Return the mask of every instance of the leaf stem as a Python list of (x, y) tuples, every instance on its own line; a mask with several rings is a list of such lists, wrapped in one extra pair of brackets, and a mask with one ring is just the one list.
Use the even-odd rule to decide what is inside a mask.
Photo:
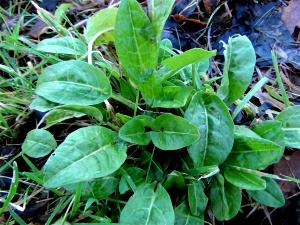
[(120, 95), (115, 93), (112, 93), (111, 98), (121, 103), (134, 110), (137, 108), (138, 109), (143, 110), (140, 108), (134, 103)]

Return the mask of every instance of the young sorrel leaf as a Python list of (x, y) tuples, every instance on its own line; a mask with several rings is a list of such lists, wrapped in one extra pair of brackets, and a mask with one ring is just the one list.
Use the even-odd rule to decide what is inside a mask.
[(282, 122), (282, 127), (284, 134), (284, 138), (286, 146), (293, 148), (295, 148), (300, 149), (300, 106), (292, 106), (279, 113), (275, 120)]
[(70, 55), (81, 56), (87, 53), (87, 48), (85, 44), (81, 41), (78, 39), (71, 37), (62, 37), (58, 38), (53, 38), (45, 39), (40, 42), (37, 44), (35, 49), (38, 51), (47, 52), (45, 53), (61, 54)]
[(256, 57), (254, 49), (250, 40), (246, 36), (236, 35), (228, 39), (228, 44), (223, 43), (225, 48), (224, 53), (225, 61), (224, 65), (222, 82), (220, 87), (218, 91), (218, 95), (224, 100), (226, 104), (230, 104), (241, 97), (243, 95), (251, 81), (256, 61)]
[(156, 108), (179, 108), (185, 106), (192, 91), (193, 90), (189, 87), (181, 86), (167, 86), (163, 87), (159, 84), (154, 85), (150, 85), (150, 82), (143, 86), (142, 93), (145, 100), (151, 107)]
[(207, 205), (208, 201), (208, 199), (204, 192), (204, 185), (202, 181), (200, 180), (198, 181), (194, 181), (190, 184), (188, 186), (188, 201), (190, 210), (193, 216), (199, 216), (203, 215)]
[(262, 177), (256, 174), (252, 173), (251, 173), (244, 169), (239, 167), (235, 167), (231, 166), (233, 167), (225, 167), (224, 172), (224, 176), (227, 181), (236, 186), (243, 189), (252, 190), (261, 190), (266, 188), (266, 184), (265, 180), (261, 178)]
[(118, 10), (115, 28), (115, 44), (118, 56), (127, 76), (136, 83), (142, 83), (147, 77), (151, 75), (156, 68), (158, 55), (158, 44), (152, 24), (140, 5), (136, 0), (122, 0)]
[(111, 93), (111, 88), (109, 80), (102, 71), (95, 67), (84, 62), (76, 60), (72, 60), (68, 61), (63, 61), (56, 64), (50, 66), (45, 69), (39, 79), (37, 87), (35, 91), (38, 95), (50, 101), (62, 104), (70, 104), (91, 105), (100, 103), (110, 97)]
[(233, 129), (234, 131), (234, 124), (227, 108), (223, 101), (213, 93), (207, 92), (198, 92), (193, 97), (185, 113), (185, 118), (197, 126), (200, 131), (201, 135), (198, 141), (188, 148), (188, 151), (196, 167), (208, 165), (218, 165), (224, 162), (232, 149), (234, 138)]
[(198, 128), (191, 123), (187, 120), (181, 117), (170, 114), (162, 114), (156, 118), (152, 125), (154, 131), (151, 131), (150, 134), (151, 139), (156, 147), (163, 150), (176, 150), (188, 146), (192, 144), (199, 139), (200, 134)]
[(213, 179), (211, 183), (210, 192), (210, 197), (212, 210), (215, 217), (220, 221), (228, 220), (234, 217), (238, 212), (240, 208), (241, 204), (241, 190), (237, 187), (225, 181), (222, 175), (221, 174), (217, 174)]
[(225, 164), (252, 169), (263, 169), (271, 164), (275, 163), (282, 154), (282, 147), (274, 142), (262, 138), (248, 128), (242, 126), (238, 127), (236, 125), (235, 132), (235, 138), (233, 147), (232, 151), (225, 162)]
[(155, 32), (156, 32), (157, 36), (157, 39), (160, 40), (161, 33), (165, 24), (165, 23), (171, 12), (173, 4), (174, 4), (175, 0), (147, 0), (148, 4), (149, 15)]
[(155, 191), (151, 184), (146, 184), (138, 188), (134, 194), (128, 201), (122, 211), (120, 217), (120, 223), (132, 225), (136, 224), (143, 225), (162, 225), (160, 224), (169, 225), (173, 225), (175, 221), (175, 218), (171, 200), (166, 190), (165, 190), (159, 183)]
[(143, 145), (147, 145), (151, 142), (150, 134), (145, 131), (146, 127), (150, 128), (153, 122), (154, 122), (154, 118), (148, 116), (142, 115), (138, 116), (137, 116), (130, 120), (120, 129), (119, 133), (119, 137), (125, 141), (136, 144)]
[(173, 75), (181, 69), (188, 65), (202, 61), (205, 61), (216, 55), (216, 51), (209, 51), (202, 49), (198, 48), (194, 48), (177, 55), (176, 55), (161, 62), (161, 63), (163, 67), (160, 69), (159, 74), (160, 79), (167, 79)]
[(199, 216), (193, 216), (189, 210), (188, 206), (187, 205), (185, 201), (175, 208), (175, 225), (204, 225), (204, 214), (203, 214)]
[(22, 151), (27, 155), (31, 157), (36, 158), (43, 157), (47, 155), (54, 149), (55, 149), (57, 145), (56, 141), (51, 133), (45, 130), (41, 129), (34, 129), (27, 133), (26, 139), (22, 145)]
[(102, 35), (100, 36), (96, 39), (95, 44), (100, 45), (98, 44), (112, 42), (115, 40), (114, 32), (113, 30), (115, 26), (116, 18), (118, 10), (117, 8), (111, 7), (109, 8), (102, 9), (96, 13), (91, 17), (88, 19), (86, 28), (84, 32), (84, 35), (88, 43), (89, 42), (94, 38), (100, 34)]
[(118, 139), (118, 134), (106, 128), (98, 126), (91, 126), (89, 127), (81, 128), (69, 134), (63, 143), (58, 146), (53, 155), (49, 158), (44, 167), (44, 180), (45, 178), (44, 186), (48, 188), (60, 187), (66, 185), (80, 182), (106, 176), (117, 170), (124, 162), (126, 158), (126, 145)]
[(281, 207), (285, 204), (285, 199), (283, 194), (278, 184), (271, 178), (264, 178), (266, 181), (266, 185), (267, 185), (265, 190), (249, 191), (247, 191), (250, 196), (257, 202), (267, 206), (276, 208)]

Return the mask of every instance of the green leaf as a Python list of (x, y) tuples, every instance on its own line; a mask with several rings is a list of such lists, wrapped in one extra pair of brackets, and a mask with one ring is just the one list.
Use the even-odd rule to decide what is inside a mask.
[(249, 191), (247, 191), (250, 196), (257, 202), (270, 207), (278, 208), (284, 206), (285, 202), (285, 199), (283, 194), (280, 188), (276, 182), (271, 178), (264, 178), (266, 181), (266, 185), (267, 185), (265, 190)]
[(115, 43), (118, 56), (121, 63), (128, 77), (137, 84), (143, 83), (146, 78), (150, 76), (156, 68), (158, 55), (158, 44), (152, 24), (140, 5), (136, 0), (122, 0), (117, 15), (115, 30)]
[(145, 87), (142, 91), (143, 96), (147, 104), (151, 106), (153, 108), (179, 108), (185, 106), (192, 91), (192, 89), (188, 87), (180, 86), (167, 86), (163, 87), (158, 84), (156, 85), (158, 86), (152, 85), (154, 86), (150, 87), (150, 83), (146, 83)]
[[(118, 185), (119, 181), (120, 180), (112, 176), (105, 176), (107, 177), (98, 178), (94, 180), (86, 182), (83, 183), (82, 192), (82, 197), (87, 199), (88, 198), (95, 198), (100, 200), (102, 198), (107, 197), (113, 193), (116, 192)], [(77, 184), (74, 184), (70, 185), (64, 186), (68, 191), (75, 192), (76, 190)]]
[(210, 194), (211, 205), (213, 213), (214, 216), (220, 221), (229, 220), (235, 216), (236, 216), (240, 208), (241, 204), (241, 198), (242, 198), (240, 189), (229, 183), (225, 181), (222, 175), (221, 174), (217, 174), (213, 179), (211, 183)]
[(34, 129), (27, 133), (27, 135), (23, 144), (22, 145), (22, 151), (27, 155), (33, 158), (38, 158), (43, 157), (49, 154), (52, 150), (56, 148), (57, 144), (56, 141), (53, 136), (50, 132), (42, 129)]
[(31, 104), (29, 106), (30, 109), (33, 109), (41, 112), (45, 112), (50, 110), (57, 106), (58, 106), (58, 104), (47, 100), (45, 98), (38, 96), (31, 102)]
[(271, 141), (262, 138), (248, 128), (242, 126), (236, 127), (235, 132), (235, 137), (234, 144), (232, 150), (230, 154), (225, 162), (226, 164), (241, 167), (252, 169), (263, 169), (270, 165), (274, 163), (279, 159), (282, 154), (282, 150), (281, 146)]
[(282, 122), (282, 127), (284, 134), (285, 145), (288, 147), (300, 149), (300, 106), (291, 106), (286, 109), (277, 115), (276, 120)]
[(162, 114), (156, 118), (153, 124), (153, 131), (150, 132), (151, 139), (156, 147), (163, 150), (176, 150), (190, 145), (196, 142), (199, 138), (200, 134), (198, 128), (191, 123), (187, 120), (181, 117), (170, 114)]
[(45, 69), (39, 79), (37, 87), (35, 91), (38, 95), (48, 100), (56, 103), (65, 104), (91, 105), (100, 103), (110, 97), (112, 91), (109, 80), (102, 71), (95, 67), (84, 62), (75, 60), (71, 60), (69, 61), (63, 61), (56, 64), (50, 66)]
[[(95, 42), (96, 45), (101, 45), (99, 44), (104, 43), (113, 42), (115, 39), (114, 31), (113, 30), (115, 26), (118, 9), (113, 7), (102, 9), (96, 13), (91, 17), (89, 17), (86, 28), (84, 32), (84, 35), (87, 41), (88, 42), (90, 42), (97, 34), (97, 37), (100, 33), (102, 35), (98, 37)], [(106, 31), (109, 30), (111, 31)]]
[(137, 186), (142, 185), (140, 184), (144, 183), (144, 177), (146, 174), (146, 173), (143, 169), (136, 167), (131, 167), (126, 169), (126, 174), (123, 174), (120, 180), (119, 185), (119, 190), (120, 194), (123, 194), (130, 190), (130, 186), (128, 182), (128, 176), (129, 176), (133, 183)]
[(157, 39), (160, 40), (161, 33), (165, 24), (165, 23), (168, 18), (170, 14), (175, 1), (176, 0), (148, 0), (148, 5), (149, 15), (154, 29), (157, 35)]
[(262, 123), (255, 125), (255, 127), (253, 129), (254, 132), (263, 138), (274, 142), (282, 146), (282, 152), (284, 149), (285, 143), (284, 138), (284, 134), (282, 126), (282, 122), (274, 120), (266, 120), (268, 121), (263, 121)]
[(172, 42), (168, 39), (164, 39), (160, 41), (159, 46), (158, 63), (160, 64), (163, 60), (172, 56), (173, 53), (174, 55), (172, 48), (173, 50)]
[(164, 66), (159, 70), (159, 75), (160, 79), (167, 79), (173, 75), (181, 69), (188, 65), (202, 61), (206, 61), (212, 57), (216, 55), (216, 51), (209, 51), (202, 49), (198, 48), (194, 48), (189, 50), (188, 50), (180, 54), (164, 60), (160, 63)]
[(231, 151), (234, 140), (234, 124), (226, 106), (222, 100), (216, 95), (210, 92), (198, 92), (193, 97), (185, 113), (185, 118), (197, 126), (200, 131), (201, 135), (198, 141), (188, 148), (189, 154), (193, 161), (195, 166), (197, 167), (209, 165), (219, 165), (223, 163)]
[(85, 115), (84, 113), (73, 111), (72, 110), (58, 109), (54, 108), (54, 109), (45, 114), (46, 115), (42, 118), (45, 120), (46, 124), (46, 128), (48, 128), (61, 122), (72, 118), (79, 118)]
[(225, 60), (221, 85), (218, 91), (218, 95), (223, 99), (227, 105), (231, 104), (242, 96), (251, 82), (254, 69), (256, 62), (256, 55), (254, 49), (250, 40), (246, 36), (236, 35), (228, 39), (228, 44), (223, 43), (225, 49), (224, 54)]
[(208, 199), (204, 192), (204, 185), (202, 181), (200, 180), (196, 181), (194, 181), (190, 184), (188, 186), (188, 201), (191, 213), (195, 216), (199, 216), (203, 215), (207, 205), (208, 201)]
[(203, 214), (199, 216), (196, 217), (191, 215), (191, 214), (187, 206), (186, 202), (184, 202), (179, 205), (179, 206), (175, 208), (175, 225), (204, 225), (204, 216)]
[(67, 110), (76, 112), (85, 114), (86, 115), (94, 118), (100, 122), (103, 120), (103, 116), (100, 110), (95, 107), (91, 106), (77, 105), (62, 105), (64, 106), (59, 106), (54, 109), (56, 109)]
[(55, 9), (55, 13), (54, 16), (57, 21), (59, 21), (59, 23), (62, 23), (66, 14), (69, 10), (71, 7), (72, 9), (73, 4), (69, 3), (64, 3), (60, 4), (56, 10)]
[(175, 221), (175, 218), (171, 200), (166, 190), (159, 184), (158, 185), (155, 192), (151, 184), (147, 184), (140, 187), (128, 201), (122, 211), (120, 217), (120, 223), (131, 225), (139, 224), (140, 225), (162, 225), (160, 224), (169, 225), (173, 225)]
[(265, 180), (261, 178), (261, 176), (250, 172), (247, 170), (243, 168), (237, 167), (232, 167), (234, 166), (230, 167), (225, 167), (224, 172), (224, 176), (227, 181), (236, 186), (243, 189), (252, 190), (261, 190), (266, 188), (266, 184)]
[(108, 175), (119, 169), (126, 159), (126, 145), (118, 139), (117, 133), (103, 127), (97, 126), (91, 126), (89, 127), (81, 128), (69, 134), (63, 143), (58, 146), (53, 155), (49, 158), (44, 167), (44, 186), (48, 188), (53, 188), (84, 181), (88, 181), (97, 178), (103, 177)]
[(49, 53), (70, 55), (81, 56), (87, 53), (87, 48), (85, 44), (83, 42), (78, 39), (71, 37), (66, 36), (66, 37), (53, 38), (45, 39), (38, 43), (35, 48), (38, 51)]
[(144, 115), (139, 115), (141, 116), (137, 116), (130, 120), (125, 124), (122, 127), (119, 131), (119, 137), (123, 140), (132, 143), (140, 145), (147, 145), (151, 142), (150, 134), (144, 130), (146, 127), (150, 128), (153, 122), (154, 122), (154, 118)]
[(163, 184), (163, 185), (165, 189), (174, 188), (180, 189), (184, 190), (186, 186), (185, 183), (185, 178), (182, 173), (181, 173), (177, 171), (172, 171), (169, 175), (168, 173), (166, 180)]
[(65, 221), (65, 218), (61, 218), (58, 220), (53, 224), (51, 225), (70, 225), (72, 224), (67, 221)]
[(207, 60), (201, 61), (197, 63), (190, 65), (189, 65), (185, 67), (180, 71), (180, 75), (182, 79), (185, 83), (191, 83), (199, 90), (201, 89), (203, 76), (206, 74), (209, 68), (210, 62), (208, 58)]

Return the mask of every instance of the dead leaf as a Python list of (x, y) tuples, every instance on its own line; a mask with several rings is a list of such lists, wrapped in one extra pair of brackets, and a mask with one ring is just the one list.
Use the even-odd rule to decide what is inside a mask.
[(300, 28), (300, 0), (291, 0), (289, 3), (289, 5), (283, 9), (282, 15), (281, 19), (282, 19), (291, 35), (293, 34), (296, 28), (296, 27)]
[[(300, 152), (296, 150), (292, 155), (288, 156), (282, 158), (279, 163), (274, 166), (274, 173), (278, 175), (284, 175), (292, 177), (299, 178), (300, 176), (300, 163), (299, 165), (300, 159)], [(296, 193), (297, 191), (297, 185), (295, 182), (279, 181), (279, 183), (283, 191), (283, 192)]]
[(44, 22), (39, 19), (38, 20), (34, 25), (33, 25), (28, 33), (28, 35), (36, 39), (38, 39), (40, 36), (41, 35), (46, 32), (49, 28), (49, 26), (47, 26)]
[(204, 0), (203, 2), (204, 4), (205, 10), (208, 15), (212, 15), (211, 14), (217, 6), (219, 4), (220, 0)]

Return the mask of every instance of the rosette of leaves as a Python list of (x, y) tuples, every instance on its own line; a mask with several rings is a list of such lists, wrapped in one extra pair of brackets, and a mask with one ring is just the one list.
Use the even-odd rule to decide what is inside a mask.
[[(238, 103), (247, 90), (251, 81), (256, 61), (255, 52), (247, 36), (235, 35), (224, 44), (224, 65), (221, 83), (217, 86), (214, 77), (207, 79), (205, 75), (209, 66), (209, 61), (217, 52), (196, 48), (183, 52), (175, 51), (168, 40), (161, 40), (161, 31), (175, 1), (149, 0), (147, 13), (136, 0), (122, 0), (118, 9), (107, 10), (90, 18), (85, 32), (88, 48), (83, 47), (79, 38), (63, 37), (46, 41), (37, 50), (43, 52), (47, 44), (66, 47), (67, 56), (59, 51), (48, 53), (61, 55), (62, 61), (44, 68), (35, 88), (36, 97), (30, 108), (47, 112), (39, 125), (45, 124), (44, 129), (58, 124), (67, 119), (86, 116), (90, 118), (89, 123), (69, 134), (61, 144), (57, 147), (33, 135), (44, 131), (31, 132), (24, 144), (24, 153), (35, 157), (47, 155), (55, 148), (41, 171), (44, 187), (50, 189), (64, 189), (77, 198), (72, 205), (79, 210), (92, 209), (98, 216), (105, 217), (107, 223), (158, 225), (204, 224), (204, 214), (210, 208), (218, 221), (229, 220), (238, 214), (241, 205), (242, 191), (246, 191), (250, 197), (261, 204), (272, 207), (280, 207), (284, 205), (284, 197), (274, 178), (281, 178), (261, 171), (280, 159), (286, 146), (299, 148), (299, 124), (291, 122), (298, 116), (299, 106), (291, 107), (282, 112), (272, 121), (265, 121), (252, 127), (235, 125), (229, 109), (229, 105)], [(100, 58), (91, 54), (90, 49), (95, 41), (97, 45), (109, 42), (115, 45), (117, 57), (118, 64), (109, 63), (109, 59)], [(82, 196), (87, 205), (78, 203), (78, 196)], [(123, 114), (110, 109), (124, 107)], [(109, 208), (111, 217), (107, 217), (105, 208)], [(33, 152), (26, 146), (30, 143)], [(90, 59), (86, 60), (86, 52)]]

